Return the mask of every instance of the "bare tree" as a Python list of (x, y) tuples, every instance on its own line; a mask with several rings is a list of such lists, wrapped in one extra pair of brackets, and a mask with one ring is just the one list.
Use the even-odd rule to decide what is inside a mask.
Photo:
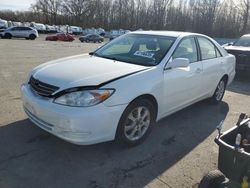
[(17, 11), (0, 11), (0, 18), (15, 21), (32, 21), (51, 24), (64, 24), (77, 25), (83, 27), (101, 27), (107, 29), (120, 29), (120, 28), (133, 30), (140, 29), (169, 30), (189, 31), (202, 33), (217, 37), (236, 37), (244, 33), (250, 32), (250, 25), (249, 21), (250, 11), (250, 0), (153, 0), (94, 0), (36, 0), (35, 4), (32, 5), (30, 11), (23, 12)]

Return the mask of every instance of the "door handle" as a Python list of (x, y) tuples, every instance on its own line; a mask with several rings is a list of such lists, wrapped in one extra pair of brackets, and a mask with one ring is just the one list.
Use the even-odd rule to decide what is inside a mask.
[(202, 69), (198, 68), (197, 68), (195, 72), (195, 73), (200, 74), (202, 71)]

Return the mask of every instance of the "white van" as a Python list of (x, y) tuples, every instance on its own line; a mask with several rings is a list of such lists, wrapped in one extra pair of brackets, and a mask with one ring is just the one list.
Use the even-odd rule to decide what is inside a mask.
[(45, 33), (46, 31), (46, 26), (43, 24), (39, 23), (31, 22), (30, 26), (37, 30), (39, 33)]

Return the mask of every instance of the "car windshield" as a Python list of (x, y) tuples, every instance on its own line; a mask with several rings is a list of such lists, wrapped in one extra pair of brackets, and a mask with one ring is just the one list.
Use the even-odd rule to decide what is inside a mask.
[(134, 64), (149, 66), (154, 66), (160, 63), (165, 56), (176, 39), (175, 37), (160, 36), (156, 35), (134, 34), (128, 34), (115, 39), (112, 41), (95, 51), (94, 54), (96, 56), (123, 62)]
[(246, 47), (250, 47), (250, 37), (246, 37), (245, 35), (245, 37), (241, 37), (239, 40), (234, 43), (234, 46), (241, 46)]

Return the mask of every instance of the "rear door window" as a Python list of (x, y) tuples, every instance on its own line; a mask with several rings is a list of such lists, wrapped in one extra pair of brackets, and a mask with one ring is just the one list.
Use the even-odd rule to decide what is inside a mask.
[(203, 37), (198, 37), (198, 40), (200, 47), (202, 60), (206, 60), (210, 59), (217, 58), (217, 57), (220, 53), (217, 56), (216, 48), (214, 44), (209, 40)]

